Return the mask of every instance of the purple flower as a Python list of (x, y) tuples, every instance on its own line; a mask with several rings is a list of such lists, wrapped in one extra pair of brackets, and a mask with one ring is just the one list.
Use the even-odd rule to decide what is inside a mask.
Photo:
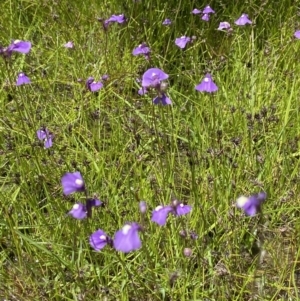
[(227, 30), (230, 30), (231, 28), (231, 27), (230, 23), (226, 22), (220, 22), (218, 29), (219, 30), (225, 30), (223, 29)]
[(247, 24), (252, 24), (252, 21), (249, 19), (247, 14), (242, 14), (241, 17), (234, 22), (236, 25), (243, 26)]
[(202, 11), (196, 8), (192, 10), (194, 11), (190, 12), (193, 14), (201, 14), (202, 12)]
[(300, 30), (299, 30), (295, 32), (294, 35), (295, 38), (300, 39)]
[(208, 14), (215, 13), (215, 12), (208, 4), (203, 10), (203, 14)]
[(147, 205), (145, 201), (141, 201), (139, 204), (139, 206), (140, 212), (144, 214), (145, 212), (146, 214), (147, 209)]
[(179, 38), (176, 38), (175, 43), (178, 47), (182, 49), (186, 47), (186, 44), (190, 42), (191, 40), (191, 38), (189, 37), (183, 36)]
[(64, 45), (65, 48), (69, 48), (70, 49), (74, 48), (74, 43), (71, 41), (70, 41), (65, 44)]
[(107, 81), (109, 79), (109, 75), (105, 74), (100, 78), (104, 81)]
[(150, 49), (145, 43), (143, 43), (141, 44), (133, 50), (132, 54), (135, 56), (140, 55), (144, 55), (146, 59), (149, 59)]
[(171, 105), (172, 103), (171, 99), (166, 96), (167, 95), (163, 93), (161, 96), (158, 96), (153, 99), (153, 103), (157, 105), (159, 104), (166, 105)]
[(80, 173), (81, 172), (75, 172), (73, 173), (67, 173), (62, 177), (61, 181), (63, 188), (63, 193), (66, 195), (68, 195), (74, 192), (81, 192), (85, 190), (85, 186), (84, 181)]
[(8, 56), (10, 56), (13, 51), (25, 54), (29, 53), (29, 52), (31, 48), (31, 42), (18, 40), (16, 40), (12, 42), (5, 50)]
[(136, 223), (129, 223), (131, 224), (126, 224), (123, 228), (115, 233), (115, 238), (114, 236), (113, 244), (115, 249), (122, 252), (127, 253), (131, 251), (139, 249), (141, 246), (141, 242), (138, 233), (141, 229), (140, 225)]
[(181, 203), (176, 200), (174, 200), (171, 205), (163, 206), (159, 205), (161, 206), (156, 207), (154, 211), (152, 212), (152, 216), (151, 220), (161, 226), (165, 225), (169, 213), (171, 213), (176, 216), (184, 215), (189, 213), (191, 210), (191, 206)]
[(25, 84), (30, 84), (31, 82), (29, 78), (24, 74), (26, 73), (20, 72), (18, 75), (17, 81), (16, 82), (16, 86), (19, 86)]
[(236, 202), (237, 206), (238, 207), (244, 210), (245, 214), (249, 216), (253, 216), (257, 214), (261, 209), (261, 206), (264, 201), (265, 201), (266, 197), (266, 193), (264, 192), (260, 192), (260, 193), (253, 195), (249, 197), (243, 196), (239, 197)]
[(87, 199), (86, 204), (86, 205), (81, 204), (83, 203), (78, 203), (73, 206), (73, 207), (69, 212), (70, 215), (77, 219), (83, 219), (87, 217), (89, 212), (91, 212), (92, 209), (90, 208), (100, 206), (102, 205), (102, 202), (100, 200), (96, 199)]
[(165, 19), (162, 24), (168, 26), (166, 25), (171, 25), (171, 23), (172, 23), (170, 19)]
[(161, 83), (161, 81), (166, 80), (168, 77), (168, 75), (161, 70), (157, 68), (150, 68), (143, 74), (142, 79), (142, 87), (147, 89), (148, 88), (159, 88)]
[(99, 90), (103, 87), (103, 83), (99, 81), (99, 82), (94, 81), (94, 78), (93, 77), (89, 77), (86, 82), (86, 86), (89, 91), (94, 92), (95, 92)]
[(138, 94), (142, 96), (143, 95), (148, 93), (148, 90), (146, 88), (142, 88), (138, 90)]
[(207, 92), (211, 93), (216, 91), (219, 89), (213, 81), (210, 74), (206, 74), (205, 78), (204, 78), (200, 84), (195, 87), (196, 90), (202, 92)]
[(206, 13), (205, 15), (204, 13), (201, 19), (208, 22), (210, 18), (210, 15)]
[(40, 129), (36, 132), (36, 133), (39, 140), (44, 141), (44, 146), (45, 148), (49, 148), (51, 147), (53, 143), (52, 140), (53, 136), (49, 131), (48, 129), (44, 128)]
[(108, 237), (106, 233), (103, 230), (99, 229), (92, 234), (89, 239), (89, 242), (91, 246), (94, 250), (99, 251), (107, 245), (107, 244), (112, 245), (112, 241), (110, 237)]
[(126, 22), (126, 16), (125, 18), (124, 14), (119, 14), (121, 15), (113, 15), (108, 19), (104, 21), (104, 26), (106, 27), (111, 23), (115, 22), (121, 24), (125, 22)]

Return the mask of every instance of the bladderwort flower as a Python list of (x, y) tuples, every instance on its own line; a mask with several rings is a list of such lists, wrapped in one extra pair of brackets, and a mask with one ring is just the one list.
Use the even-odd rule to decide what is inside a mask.
[(294, 35), (295, 38), (300, 39), (300, 30), (299, 30), (295, 32)]
[(104, 81), (107, 81), (109, 79), (109, 75), (105, 74), (100, 78)]
[(179, 200), (174, 200), (171, 205), (163, 206), (161, 205), (156, 207), (152, 213), (152, 216), (151, 220), (161, 226), (165, 225), (168, 216), (171, 212), (174, 216), (178, 216), (187, 214), (192, 210), (191, 206), (185, 204), (178, 201)]
[(144, 43), (141, 44), (132, 51), (132, 54), (135, 56), (140, 55), (144, 55), (144, 56), (148, 61), (150, 57), (150, 52), (151, 52), (150, 48)]
[(70, 41), (64, 44), (65, 49), (66, 48), (70, 49), (74, 48), (74, 43), (71, 41)]
[(46, 148), (50, 148), (53, 144), (52, 140), (53, 136), (49, 131), (49, 130), (45, 128), (41, 128), (36, 132), (37, 136), (37, 137), (40, 141), (44, 141), (44, 147)]
[(204, 92), (210, 92), (208, 93), (216, 92), (218, 89), (217, 85), (213, 82), (211, 75), (208, 72), (208, 75), (207, 73), (201, 83), (196, 86), (195, 88), (197, 91)]
[(240, 18), (237, 19), (234, 23), (239, 26), (243, 26), (247, 24), (252, 24), (252, 22), (249, 18), (248, 15), (243, 13)]
[(201, 14), (202, 12), (202, 11), (196, 8), (194, 9), (193, 10), (191, 13), (197, 15), (197, 14)]
[(29, 52), (31, 49), (31, 42), (28, 41), (14, 40), (9, 46), (5, 47), (0, 47), (0, 55), (2, 55), (5, 57), (9, 57), (11, 56), (13, 52), (17, 52), (25, 54), (29, 53)]
[(94, 250), (99, 251), (104, 248), (107, 244), (111, 246), (113, 245), (113, 241), (112, 240), (103, 230), (99, 229), (93, 233), (92, 234), (89, 239), (89, 242), (91, 246)]
[(172, 101), (167, 96), (165, 92), (167, 89), (167, 84), (162, 81), (167, 80), (169, 76), (161, 70), (157, 68), (150, 68), (143, 74), (142, 79), (142, 88), (137, 92), (141, 95), (143, 95), (147, 93), (150, 89), (154, 89), (158, 95), (153, 99), (153, 103), (156, 104), (168, 105), (172, 104)]
[(216, 12), (208, 5), (203, 9), (202, 13), (205, 14), (213, 14)]
[(115, 23), (122, 24), (126, 22), (127, 20), (125, 16), (123, 15), (125, 14), (122, 14), (118, 15), (113, 15), (108, 19), (104, 21), (104, 26), (106, 27), (111, 23)]
[(167, 18), (168, 19), (165, 19), (162, 23), (163, 25), (167, 26), (172, 24), (172, 21), (171, 20)]
[(118, 251), (120, 251), (126, 253), (139, 249), (141, 246), (141, 241), (138, 232), (142, 230), (141, 229), (140, 225), (136, 223), (131, 223), (124, 225), (123, 228), (116, 232), (114, 237), (113, 244), (114, 248)]
[(139, 209), (142, 214), (146, 213), (147, 209), (147, 205), (145, 201), (140, 201), (139, 205)]
[(25, 84), (30, 84), (31, 82), (29, 78), (30, 77), (28, 77), (24, 74), (26, 73), (20, 72), (18, 75), (16, 83), (16, 86), (19, 86)]
[(89, 91), (94, 92), (95, 92), (99, 90), (103, 87), (103, 83), (99, 81), (97, 82), (95, 81), (93, 77), (89, 77), (86, 81), (86, 87)]
[(88, 214), (88, 210), (91, 210), (92, 207), (97, 207), (102, 205), (102, 203), (100, 200), (96, 199), (88, 199), (85, 205), (81, 203), (74, 204), (74, 205), (70, 211), (67, 213), (70, 215), (74, 218), (80, 220), (86, 218)]
[(191, 42), (191, 38), (190, 37), (182, 36), (180, 38), (176, 38), (175, 43), (179, 48), (183, 49), (185, 48), (187, 44)]
[(206, 13), (202, 15), (204, 16), (201, 17), (201, 19), (207, 22), (210, 20), (210, 15)]
[(77, 192), (81, 192), (85, 191), (85, 186), (84, 181), (80, 173), (80, 172), (77, 171), (73, 173), (69, 173), (69, 172), (64, 175), (61, 180), (61, 183), (63, 187), (63, 193), (66, 195), (73, 194), (71, 193)]
[(230, 23), (226, 22), (220, 22), (219, 27), (218, 26), (217, 30), (224, 30), (228, 31), (232, 28), (231, 27)]
[(267, 196), (265, 192), (260, 192), (260, 193), (249, 196), (251, 197), (242, 196), (237, 199), (236, 203), (237, 207), (242, 209), (245, 213), (245, 214), (249, 216), (253, 216), (257, 214), (257, 213), (261, 211), (261, 206), (264, 201), (265, 201)]

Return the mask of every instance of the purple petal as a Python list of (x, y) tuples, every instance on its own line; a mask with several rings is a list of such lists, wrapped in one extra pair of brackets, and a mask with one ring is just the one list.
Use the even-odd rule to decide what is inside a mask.
[(31, 83), (30, 79), (22, 72), (20, 73), (19, 73), (16, 84), (16, 86), (21, 86), (19, 85), (27, 84)]
[(203, 14), (208, 14), (215, 13), (215, 12), (209, 5), (207, 6), (203, 9)]
[(247, 14), (242, 14), (241, 17), (234, 22), (236, 25), (243, 26), (247, 24), (252, 24), (252, 21), (249, 19)]
[(178, 216), (188, 214), (191, 210), (192, 209), (191, 206), (187, 205), (185, 205), (182, 203), (176, 206), (175, 216), (176, 215)]
[(208, 22), (210, 18), (210, 15), (206, 13), (205, 15), (204, 13), (201, 19)]
[(91, 246), (94, 250), (99, 251), (106, 246), (110, 239), (103, 230), (99, 229), (92, 234), (89, 239), (89, 242)]
[(200, 84), (195, 87), (196, 90), (202, 92), (207, 92), (211, 93), (216, 91), (219, 89), (213, 81), (210, 74), (206, 74), (205, 78), (203, 80)]
[(202, 12), (202, 11), (196, 8), (194, 10), (193, 8), (192, 14), (201, 14)]
[(80, 173), (81, 172), (75, 172), (73, 173), (67, 173), (62, 177), (61, 181), (63, 188), (63, 193), (66, 195), (68, 195), (74, 192), (81, 192), (85, 190), (84, 180), (83, 179)]
[(73, 216), (74, 218), (78, 219), (82, 219), (86, 218), (87, 215), (86, 208), (82, 203), (78, 203), (73, 206), (73, 207), (69, 212), (69, 214)]
[(25, 41), (16, 40), (10, 44), (8, 48), (10, 52), (11, 51), (14, 51), (26, 54), (30, 51), (31, 47), (31, 42)]
[(153, 103), (157, 105), (159, 104), (166, 105), (171, 105), (172, 103), (172, 102), (164, 93), (163, 95), (155, 97), (153, 100)]
[(139, 209), (141, 213), (146, 213), (147, 209), (147, 205), (145, 201), (141, 201), (139, 204)]
[(238, 207), (244, 210), (245, 214), (249, 216), (253, 216), (257, 214), (256, 213), (260, 211), (261, 204), (265, 201), (266, 197), (266, 193), (262, 192), (261, 193), (253, 195), (249, 197), (242, 196), (238, 198), (236, 202), (237, 206)]
[(70, 41), (65, 44), (64, 45), (65, 48), (69, 48), (70, 49), (74, 48), (74, 43), (71, 41)]
[(143, 74), (142, 79), (142, 87), (146, 88), (149, 87), (155, 87), (159, 85), (162, 80), (166, 80), (169, 76), (161, 70), (157, 68), (150, 68)]
[(297, 31), (294, 33), (294, 37), (298, 39), (300, 39), (300, 29), (299, 31)]
[(189, 37), (183, 36), (179, 38), (176, 38), (175, 43), (178, 47), (182, 49), (186, 47), (186, 44), (190, 42), (191, 40), (191, 38)]
[(230, 23), (226, 22), (220, 22), (218, 29), (219, 30), (225, 30), (223, 29), (228, 30), (232, 27), (231, 26)]
[(127, 253), (131, 251), (139, 249), (141, 246), (141, 242), (138, 233), (139, 229), (140, 231), (140, 227), (139, 225), (135, 223), (131, 223), (126, 225), (120, 230), (115, 233), (114, 242), (113, 240), (114, 247), (116, 250), (121, 251), (125, 253)]
[(52, 140), (52, 136), (50, 135), (49, 134), (47, 139), (47, 136), (44, 140), (44, 144), (45, 148), (49, 148), (52, 147), (53, 143)]
[(172, 23), (170, 19), (165, 19), (162, 24), (165, 25), (171, 25), (171, 23)]
[(36, 133), (39, 140), (44, 140), (47, 136), (48, 135), (47, 130), (43, 130), (41, 129), (36, 132)]
[(173, 211), (173, 208), (170, 206), (157, 206), (153, 212), (152, 211), (152, 216), (151, 221), (155, 222), (156, 223), (161, 226), (165, 225), (167, 218), (169, 213)]
[(148, 55), (150, 52), (150, 48), (144, 43), (141, 44), (133, 50), (132, 54), (135, 56), (143, 54), (141, 55)]
[(142, 88), (138, 90), (138, 94), (141, 95), (143, 95), (149, 92), (147, 90), (146, 88)]

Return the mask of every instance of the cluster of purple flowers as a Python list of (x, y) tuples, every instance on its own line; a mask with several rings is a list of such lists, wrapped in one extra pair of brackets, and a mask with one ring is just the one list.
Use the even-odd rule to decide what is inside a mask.
[(242, 209), (243, 211), (244, 209), (245, 214), (249, 216), (253, 216), (260, 212), (261, 210), (262, 203), (265, 201), (267, 196), (265, 192), (260, 192), (260, 193), (249, 196), (251, 197), (242, 196), (237, 199), (236, 203), (237, 207)]
[[(119, 251), (126, 253), (141, 248), (141, 241), (138, 232), (142, 230), (142, 227), (136, 222), (126, 223), (120, 230), (118, 230), (115, 234), (113, 239), (108, 236), (101, 228), (91, 234), (89, 240), (91, 247), (97, 251), (108, 245)], [(163, 206), (159, 206), (153, 211), (151, 220), (161, 226), (165, 225), (168, 215), (171, 214), (175, 216), (185, 215), (191, 211), (191, 206), (183, 204), (177, 200), (174, 200), (171, 205)], [(63, 194), (68, 195), (77, 192), (86, 192), (85, 184), (80, 172), (77, 172), (71, 173), (67, 173), (62, 177), (61, 182), (63, 189)], [(92, 209), (92, 207), (97, 207), (102, 205), (101, 200), (87, 198), (86, 204), (78, 203), (75, 204), (68, 214), (75, 218), (80, 220), (89, 217), (89, 213)], [(146, 213), (147, 207), (145, 202), (141, 201), (139, 206), (141, 213)]]
[(208, 5), (202, 10), (200, 10), (196, 8), (192, 11), (192, 14), (199, 15), (200, 15), (202, 20), (208, 22), (210, 19), (210, 15), (215, 13), (215, 11)]

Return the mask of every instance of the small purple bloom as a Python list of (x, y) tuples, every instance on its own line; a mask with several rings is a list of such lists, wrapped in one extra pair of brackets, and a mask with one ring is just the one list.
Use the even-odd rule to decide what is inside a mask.
[(168, 26), (166, 25), (171, 25), (171, 23), (172, 23), (170, 19), (165, 19), (162, 24)]
[(99, 90), (103, 87), (103, 83), (99, 81), (99, 82), (94, 81), (94, 78), (93, 77), (89, 77), (86, 82), (86, 86), (89, 91), (94, 92), (95, 92)]
[(253, 216), (257, 214), (261, 209), (261, 206), (264, 201), (265, 201), (266, 197), (266, 193), (264, 192), (260, 192), (260, 193), (253, 195), (249, 197), (242, 196), (237, 199), (236, 203), (238, 208), (240, 208), (244, 210), (245, 214), (249, 216)]
[(181, 203), (176, 200), (174, 200), (171, 205), (164, 206), (160, 206), (156, 207), (154, 211), (152, 212), (152, 216), (151, 220), (161, 226), (165, 225), (169, 213), (171, 213), (175, 216), (178, 216), (188, 214), (191, 210), (191, 206)]
[(300, 30), (299, 30), (295, 32), (294, 35), (295, 38), (300, 39)]
[(110, 25), (108, 24), (111, 23), (115, 22), (121, 24), (125, 22), (126, 22), (126, 16), (125, 18), (124, 14), (119, 14), (121, 15), (113, 15), (108, 19), (104, 21), (104, 25), (106, 26)]
[(17, 81), (16, 82), (16, 86), (19, 86), (25, 84), (30, 84), (31, 82), (29, 78), (24, 74), (26, 73), (20, 72), (18, 75)]
[(149, 91), (145, 88), (142, 88), (138, 90), (138, 94), (142, 96), (143, 95), (147, 94), (148, 92)]
[(186, 44), (190, 42), (191, 40), (191, 38), (189, 37), (183, 36), (179, 38), (176, 38), (175, 43), (178, 47), (182, 49), (186, 47)]
[(107, 81), (109, 79), (109, 75), (105, 74), (100, 78), (104, 81)]
[(107, 244), (111, 245), (112, 243), (112, 242), (111, 238), (107, 236), (107, 235), (103, 230), (99, 229), (92, 234), (89, 239), (89, 242), (91, 246), (94, 250), (99, 251), (107, 245)]
[(160, 85), (161, 81), (165, 80), (168, 78), (168, 74), (165, 73), (161, 70), (157, 68), (150, 68), (143, 74), (142, 79), (142, 87), (147, 89), (148, 88), (152, 87), (153, 88), (158, 88)]
[(210, 15), (206, 13), (205, 15), (204, 13), (201, 19), (208, 22), (210, 18)]
[(133, 50), (132, 54), (135, 56), (140, 55), (144, 55), (146, 59), (149, 59), (149, 55), (151, 51), (149, 47), (144, 43), (141, 44)]
[(7, 48), (6, 51), (9, 56), (12, 54), (10, 53), (14, 51), (25, 54), (29, 53), (29, 52), (31, 48), (31, 42), (18, 40), (14, 40)]
[(195, 87), (196, 90), (202, 92), (207, 92), (211, 93), (216, 91), (219, 89), (213, 81), (210, 74), (206, 74), (205, 78), (204, 78), (200, 84)]
[(69, 211), (68, 215), (69, 214), (76, 219), (80, 219), (79, 220), (86, 218), (87, 215), (86, 206), (81, 203), (78, 203), (73, 206), (73, 208)]
[(157, 105), (159, 104), (166, 105), (171, 105), (172, 103), (171, 99), (166, 96), (167, 95), (163, 93), (161, 96), (158, 96), (153, 99), (153, 103)]
[(226, 22), (220, 22), (218, 29), (219, 30), (225, 30), (223, 29), (227, 30), (230, 30), (231, 26), (230, 23)]
[(44, 146), (45, 148), (49, 148), (51, 147), (53, 143), (52, 140), (53, 136), (49, 131), (48, 129), (44, 128), (43, 129), (39, 129), (36, 134), (37, 134), (37, 136), (39, 140), (44, 141)]
[(196, 8), (192, 10), (194, 11), (190, 12), (193, 14), (201, 14), (202, 12), (202, 11)]
[(203, 10), (203, 14), (208, 14), (215, 13), (215, 12), (208, 4)]
[(117, 250), (122, 252), (127, 253), (131, 251), (139, 249), (141, 246), (141, 242), (139, 237), (138, 232), (141, 228), (140, 227), (137, 223), (129, 223), (131, 224), (126, 224), (123, 228), (115, 233), (115, 236), (113, 241), (114, 247)]
[(63, 191), (65, 195), (68, 195), (74, 192), (81, 192), (85, 190), (85, 186), (84, 181), (80, 173), (81, 172), (75, 172), (73, 173), (67, 173), (62, 177), (61, 182), (63, 187)]
[(71, 41), (70, 41), (65, 44), (64, 45), (65, 48), (69, 48), (70, 49), (74, 48), (74, 43)]
[(145, 212), (146, 214), (147, 209), (147, 205), (145, 201), (141, 201), (139, 204), (139, 206), (140, 212), (144, 214)]
[(242, 14), (240, 18), (235, 21), (234, 23), (239, 26), (243, 26), (247, 24), (252, 24), (252, 21), (249, 19), (247, 14)]

